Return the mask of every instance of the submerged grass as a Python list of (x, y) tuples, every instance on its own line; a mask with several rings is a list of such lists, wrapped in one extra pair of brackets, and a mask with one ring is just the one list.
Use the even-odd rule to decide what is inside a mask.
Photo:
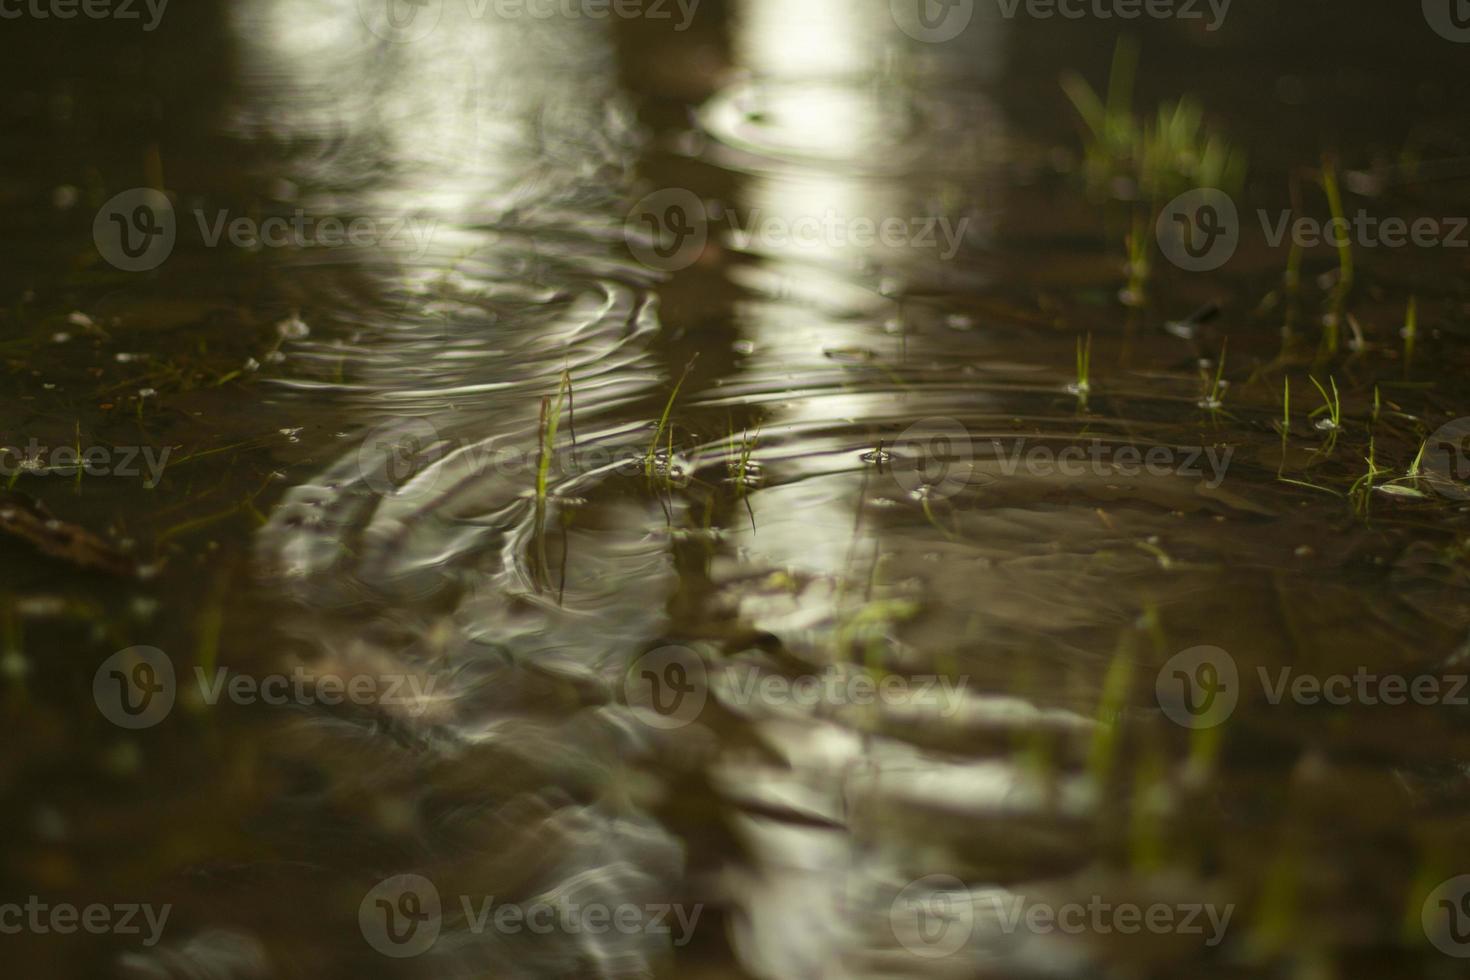
[(664, 440), (667, 431), (669, 441), (669, 460), (672, 465), (672, 433), (668, 431), (671, 414), (680, 390), (698, 358), (697, 353), (686, 365), (680, 377), (673, 387), (659, 419), (645, 456), (644, 465), (645, 476), (652, 480), (657, 468), (657, 459), (660, 442)]
[(1115, 49), (1106, 98), (1100, 97), (1087, 81), (1077, 74), (1064, 75), (1061, 85), (1086, 127), (1085, 164), (1089, 183), (1096, 191), (1115, 186), (1119, 178), (1133, 184), (1142, 200), (1158, 203), (1194, 187), (1215, 187), (1230, 193), (1243, 184), (1247, 159), (1224, 136), (1206, 126), (1202, 107), (1189, 97), (1161, 105), (1152, 121), (1139, 118), (1132, 110), (1133, 92), (1139, 58), (1138, 42), (1124, 37)]
[(1328, 356), (1337, 354), (1340, 344), (1340, 335), (1347, 298), (1353, 287), (1355, 274), (1354, 258), (1350, 239), (1346, 231), (1350, 226), (1347, 222), (1335, 164), (1330, 158), (1324, 158), (1321, 170), (1321, 180), (1335, 227), (1342, 230), (1337, 239), (1339, 262), (1339, 276), (1331, 295), (1328, 312), (1324, 319), (1324, 331), (1322, 341), (1322, 354)]
[(541, 403), (539, 429), (540, 434), (534, 498), (534, 522), (537, 560), (536, 583), (538, 591), (545, 586), (550, 571), (546, 553), (545, 528), (549, 490), (549, 474), (563, 408), (571, 399), (572, 381), (569, 371), (563, 369), (553, 405), (553, 396), (543, 396)]
[(1279, 480), (1283, 475), (1288, 453), (1290, 430), (1290, 379), (1287, 375), (1283, 380), (1283, 415), (1281, 423), (1281, 459), (1278, 466), (1277, 477)]
[(1406, 375), (1412, 367), (1416, 348), (1418, 328), (1418, 320), (1417, 297), (1410, 295), (1405, 315), (1405, 322), (1402, 329), (1403, 347), (1403, 357)]
[[(1284, 476), (1288, 452), (1291, 421), (1291, 409), (1289, 376), (1283, 379), (1283, 416), (1281, 422), (1281, 458), (1276, 477), (1279, 482), (1315, 490), (1337, 496), (1343, 496), (1337, 491), (1322, 485)], [(1329, 398), (1315, 378), (1309, 378), (1322, 394), (1330, 413), (1335, 403), (1337, 415), (1340, 419), (1340, 403)], [(1334, 444), (1338, 430), (1334, 427), (1329, 438), (1329, 445), (1326, 451), (1331, 452), (1330, 444)], [(1333, 383), (1334, 395), (1336, 392), (1335, 381)], [(1316, 453), (1324, 451), (1319, 448)], [(1318, 409), (1317, 414), (1324, 410)]]
[(1215, 374), (1201, 401), (1200, 406), (1213, 414), (1219, 410), (1223, 405), (1224, 396), (1227, 385), (1223, 377), (1228, 349), (1228, 337), (1222, 343), (1220, 354), (1217, 361)]
[(1089, 188), (1096, 197), (1126, 201), (1131, 209), (1125, 243), (1129, 280), (1121, 298), (1132, 308), (1144, 305), (1144, 289), (1151, 273), (1149, 231), (1165, 202), (1188, 190), (1212, 187), (1234, 195), (1243, 184), (1247, 167), (1245, 155), (1205, 123), (1203, 108), (1190, 97), (1161, 104), (1152, 119), (1135, 115), (1132, 105), (1139, 55), (1137, 42), (1123, 37), (1116, 46), (1105, 98), (1099, 95), (1085, 79), (1075, 73), (1064, 75), (1060, 84), (1084, 125), (1084, 174)]
[(1324, 404), (1311, 412), (1309, 418), (1325, 417), (1316, 421), (1317, 428), (1328, 431), (1328, 437), (1320, 451), (1328, 455), (1334, 451), (1338, 437), (1342, 429), (1342, 410), (1340, 394), (1334, 378), (1329, 376), (1331, 395), (1313, 376), (1308, 378), (1317, 389), (1323, 400)]
[(737, 500), (744, 504), (751, 526), (752, 533), (757, 533), (754, 515), (748, 496), (753, 474), (752, 465), (752, 457), (760, 438), (760, 426), (753, 435), (748, 428), (742, 429), (737, 446), (733, 420), (727, 422), (728, 434), (728, 444), (726, 456), (726, 466)]
[(1099, 789), (1107, 783), (1113, 771), (1121, 746), (1123, 726), (1132, 691), (1135, 651), (1131, 633), (1124, 633), (1104, 678), (1097, 714), (1097, 726), (1089, 750), (1087, 768), (1091, 783)]
[(1069, 386), (1070, 391), (1084, 401), (1091, 390), (1090, 378), (1092, 357), (1092, 336), (1089, 332), (1085, 337), (1079, 336), (1076, 342), (1076, 379), (1073, 385)]

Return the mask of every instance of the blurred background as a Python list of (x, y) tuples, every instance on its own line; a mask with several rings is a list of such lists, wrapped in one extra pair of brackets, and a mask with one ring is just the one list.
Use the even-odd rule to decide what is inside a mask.
[(1458, 2), (837, 0), (9, 0), (0, 6), (0, 678), (7, 738), (0, 750), (0, 948), (16, 977), (350, 977), (1453, 977), (1470, 955), (1466, 663), (1470, 656), (1470, 411), (1466, 391), (1470, 209), (1470, 26)]

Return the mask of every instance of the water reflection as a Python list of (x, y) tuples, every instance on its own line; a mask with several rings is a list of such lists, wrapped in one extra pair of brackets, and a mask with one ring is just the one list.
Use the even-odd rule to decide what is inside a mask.
[[(1253, 498), (1171, 475), (1134, 479), (1099, 470), (1069, 481), (1005, 467), (1017, 444), (1204, 440), (1191, 374), (1127, 375), (1087, 407), (1066, 391), (1072, 340), (1047, 320), (988, 317), (979, 296), (999, 287), (988, 255), (1016, 188), (1003, 169), (1010, 126), (991, 96), (1008, 48), (1007, 24), (979, 19), (954, 44), (922, 44), (896, 28), (884, 4), (752, 0), (731, 4), (728, 72), (701, 106), (641, 104), (609, 83), (662, 48), (606, 21), (478, 17), (475, 5), (433, 3), (396, 27), (359, 14), (403, 6), (259, 0), (230, 8), (241, 62), (227, 118), (261, 197), (317, 213), (424, 216), (437, 230), (422, 256), (371, 249), (276, 256), (269, 275), (301, 308), (270, 389), (273, 404), (333, 421), (299, 436), (309, 457), (255, 538), (257, 577), (289, 662), (319, 675), (406, 674), (415, 697), (362, 710), (273, 716), (269, 751), (283, 782), (269, 839), (294, 860), (260, 873), (332, 910), (331, 958), (376, 976), (639, 976), (726, 952), (758, 977), (1019, 974), (1094, 971), (1094, 951), (1049, 936), (1019, 935), (982, 916), (997, 895), (1208, 891), (1190, 878), (1094, 876), (1099, 841), (1136, 833), (1101, 821), (1097, 711), (1116, 668), (1163, 653), (1158, 609), (1177, 609), (1172, 642), (1203, 641), (1242, 596), (1264, 608), (1289, 596), (1308, 608), (1330, 588), (1283, 577), (1285, 538), (1304, 527), (1269, 474), (1246, 473)], [(462, 895), (613, 905), (687, 901), (706, 907), (700, 952), (674, 951), (662, 933), (506, 934), (451, 912), (433, 949), (401, 962), (368, 949), (358, 903), (405, 871), (430, 880), (452, 909)], [(625, 208), (655, 186), (686, 186), (711, 203), (713, 246), (669, 277), (636, 263), (622, 239)], [(749, 696), (750, 685), (795, 677), (937, 679), (946, 702), (772, 702)], [(708, 709), (679, 729), (661, 726), (629, 692), (630, 664), (668, 643), (694, 659), (663, 679), (676, 702), (702, 672)], [(917, 478), (912, 423), (923, 436), (960, 428), (976, 438), (964, 482), (941, 491)], [(1147, 747), (1138, 762), (1149, 815), (1184, 806)], [(965, 926), (961, 944), (936, 963), (919, 920), (927, 912)], [(1263, 621), (1237, 630), (1264, 661), (1289, 659), (1292, 646)], [(169, 956), (225, 962), (252, 941), (207, 936)], [(1362, 634), (1403, 639), (1390, 613), (1373, 606)], [(1347, 544), (1315, 560), (1320, 574), (1351, 552)]]
[[(310, 336), (289, 345), (282, 399), (332, 400), (347, 419), (332, 464), (287, 494), (256, 542), (261, 576), (295, 608), (282, 628), (311, 670), (327, 675), (410, 671), (429, 697), (356, 719), (306, 718), (293, 729), (291, 755), (320, 773), (321, 787), (289, 805), (320, 812), (345, 793), (377, 801), (356, 823), (388, 840), (354, 877), (365, 892), (373, 873), (419, 873), (446, 895), (496, 895), (502, 900), (643, 905), (667, 896), (679, 878), (681, 848), (625, 787), (628, 765), (646, 751), (647, 737), (613, 712), (598, 710), (621, 663), (662, 626), (672, 573), (662, 545), (642, 532), (651, 515), (628, 509), (599, 518), (613, 533), (568, 532), (565, 546), (577, 556), (553, 597), (526, 576), (526, 547), (517, 535), (531, 513), (541, 398), (555, 394), (564, 370), (573, 380), (576, 437), (582, 453), (628, 442), (617, 414), (660, 378), (645, 349), (659, 327), (649, 279), (618, 247), (632, 146), (628, 115), (607, 85), (615, 52), (606, 24), (474, 16), (471, 5), (443, 4), (437, 26), (413, 40), (378, 36), (350, 2), (327, 6), (278, 0), (234, 8), (244, 67), (232, 125), (246, 140), (281, 144), (290, 165), (275, 172), (308, 208), (374, 214), (413, 210), (439, 222), (432, 249), (417, 263), (362, 253), (331, 269), (307, 262), (283, 271), (321, 315)], [(644, 931), (545, 936), (475, 929), (455, 912), (429, 955), (396, 966), (413, 975), (644, 975), (669, 954), (664, 937)], [(414, 747), (408, 756), (394, 740), (368, 735), (387, 726)]]
[[(940, 400), (915, 385), (935, 356), (905, 294), (961, 279), (983, 283), (977, 260), (989, 239), (999, 198), (986, 171), (1005, 135), (998, 111), (980, 95), (958, 103), (944, 86), (920, 80), (943, 72), (942, 59), (970, 59), (997, 71), (1003, 43), (1000, 29), (973, 32), (973, 43), (927, 53), (907, 43), (882, 8), (820, 3), (796, 11), (774, 2), (742, 4), (733, 47), (751, 77), (712, 99), (703, 116), (725, 160), (745, 173), (740, 196), (750, 234), (730, 236), (749, 261), (735, 276), (748, 292), (736, 305), (736, 325), (744, 355), (721, 389), (708, 395), (712, 407), (757, 406), (766, 487), (748, 495), (751, 523), (730, 528), (730, 556), (714, 582), (750, 628), (778, 638), (785, 653), (822, 672), (852, 655), (894, 672), (923, 668), (895, 638), (924, 590), (892, 577), (893, 551), (933, 547), (935, 535), (894, 512), (913, 508), (878, 462), (898, 420), (921, 417)], [(791, 821), (742, 815), (735, 828), (754, 861), (728, 869), (728, 888), (739, 906), (732, 930), (744, 966), (761, 976), (890, 975), (917, 967), (882, 919), (904, 881), (922, 875), (923, 857), (893, 851), (891, 827), (904, 779), (923, 780), (908, 806), (933, 806), (935, 794), (973, 796), (958, 806), (971, 816), (1017, 793), (1017, 775), (1002, 761), (955, 765), (876, 734), (893, 720), (858, 711), (835, 722), (821, 706), (807, 721), (757, 712), (751, 723), (774, 759), (770, 764), (734, 757), (716, 766), (717, 784), (741, 810), (792, 811)], [(748, 651), (731, 668), (740, 677), (772, 668)], [(818, 234), (797, 240), (783, 232), (804, 222), (822, 226)], [(962, 691), (956, 695), (983, 713), (983, 699)], [(773, 589), (758, 584), (778, 574), (787, 583)], [(872, 227), (892, 233), (862, 240)], [(943, 229), (924, 219), (945, 214)]]

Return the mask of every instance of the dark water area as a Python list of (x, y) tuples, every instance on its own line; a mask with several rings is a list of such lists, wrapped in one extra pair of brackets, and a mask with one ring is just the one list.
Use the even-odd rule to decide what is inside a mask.
[(1470, 957), (1470, 290), (1470, 26), (1459, 3), (649, 0), (247, 0), (157, 4), (0, 2), (0, 632), (0, 945), (6, 976), (161, 978), (1463, 977)]

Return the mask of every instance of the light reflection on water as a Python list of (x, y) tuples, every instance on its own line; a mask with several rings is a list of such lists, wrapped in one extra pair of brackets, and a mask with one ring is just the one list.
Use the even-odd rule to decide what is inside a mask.
[[(431, 257), (449, 270), (374, 269), (366, 275), (402, 306), (343, 298), (359, 320), (346, 379), (287, 382), (297, 397), (338, 397), (368, 425), (410, 412), (444, 442), (399, 489), (382, 496), (355, 445), (338, 465), (288, 494), (257, 542), (265, 575), (304, 606), (287, 631), (337, 664), (408, 663), (441, 682), (430, 711), (399, 720), (450, 768), (468, 751), (516, 760), (524, 782), (460, 794), (458, 806), (542, 814), (520, 832), (583, 842), (556, 864), (531, 858), (515, 875), (547, 890), (575, 880), (601, 898), (688, 897), (721, 910), (736, 961), (766, 977), (1082, 970), (1089, 954), (1072, 944), (980, 926), (942, 963), (892, 915), (914, 886), (951, 889), (919, 900), (971, 904), (1002, 884), (1074, 895), (1085, 889), (1094, 790), (1074, 768), (1086, 755), (1108, 660), (1094, 651), (1132, 642), (1148, 603), (1178, 601), (1217, 576), (1219, 542), (1177, 567), (1129, 543), (1162, 531), (1168, 512), (1236, 516), (1250, 510), (1176, 480), (1132, 489), (1156, 511), (1098, 519), (1120, 490), (1104, 477), (1042, 505), (984, 460), (959, 497), (927, 499), (887, 468), (914, 462), (879, 449), (913, 419), (941, 416), (1005, 438), (1023, 423), (1064, 432), (1076, 426), (1055, 376), (955, 375), (954, 354), (988, 342), (983, 331), (961, 343), (926, 292), (988, 289), (987, 249), (1004, 218), (1005, 118), (986, 96), (941, 80), (1000, 75), (1005, 25), (970, 32), (971, 44), (937, 47), (898, 43), (884, 10), (751, 1), (737, 6), (731, 37), (735, 75), (702, 109), (706, 161), (725, 169), (731, 196), (713, 213), (712, 247), (669, 293), (735, 282), (728, 352), (708, 348), (696, 317), (681, 325), (705, 359), (679, 394), (694, 415), (676, 435), (705, 448), (675, 462), (694, 482), (650, 493), (627, 468), (568, 475), (550, 488), (551, 573), (526, 472), (485, 472), (476, 449), (536, 450), (540, 402), (570, 370), (581, 447), (642, 445), (680, 364), (661, 369), (660, 277), (619, 257), (621, 208), (649, 185), (634, 178), (634, 127), (605, 87), (618, 51), (609, 32), (587, 24), (449, 23), (409, 45), (311, 34), (300, 50), (266, 45), (279, 102), (255, 92), (242, 103), (287, 134), (302, 91), (321, 93), (331, 153), (309, 161), (297, 179), (342, 207), (426, 210), (446, 225)], [(958, 681), (954, 718), (892, 711), (773, 710), (740, 702), (670, 737), (622, 704), (634, 658), (672, 638), (739, 682), (785, 670), (822, 671), (851, 658), (893, 675), (939, 674)], [(433, 971), (512, 963), (527, 975), (550, 975), (570, 956), (601, 976), (642, 972), (668, 952), (650, 936), (505, 948), (504, 938), (462, 932), (435, 952)], [(701, 856), (710, 872), (687, 879), (686, 849), (707, 850), (700, 828), (663, 825), (655, 810), (691, 806), (684, 779), (703, 777), (743, 856)], [(422, 809), (410, 822), (420, 843), (405, 869), (443, 878), (466, 846)], [(727, 427), (756, 433), (762, 476), (737, 502), (709, 495), (731, 464)], [(853, 225), (909, 215), (900, 240), (854, 245)], [(812, 219), (836, 222), (802, 243), (768, 232)], [(1064, 670), (1048, 685), (1018, 680), (1018, 659)], [(366, 72), (334, 53), (366, 42), (383, 56)], [(1202, 894), (1203, 883), (1143, 881), (1139, 888)], [(1041, 738), (1060, 773), (1015, 748)], [(330, 356), (331, 339), (295, 351), (303, 359)], [(309, 106), (300, 128), (322, 132)]]
[[(1063, 266), (1069, 235), (1042, 227), (1034, 267), (1018, 287), (996, 254), (1029, 233), (1036, 191), (1016, 176), (1016, 128), (996, 89), (1013, 69), (1013, 25), (986, 13), (955, 44), (923, 45), (896, 31), (886, 3), (742, 1), (697, 20), (688, 39), (592, 19), (474, 16), (475, 4), (429, 4), (437, 22), (422, 37), (374, 33), (373, 3), (252, 0), (229, 7), (236, 63), (220, 124), (242, 153), (236, 178), (276, 204), (320, 214), (417, 216), (434, 234), (422, 254), (379, 248), (276, 255), (262, 276), (301, 307), (310, 328), (262, 386), (270, 409), (325, 420), (300, 436), (286, 484), (253, 537), (254, 584), (275, 657), (319, 675), (407, 674), (424, 696), (365, 712), (283, 711), (265, 721), (260, 752), (279, 779), (261, 834), (274, 852), (238, 903), (277, 909), (283, 891), (325, 911), (295, 935), (304, 970), (320, 962), (361, 976), (639, 976), (707, 969), (767, 976), (1089, 976), (1116, 950), (1003, 928), (985, 917), (995, 896), (1200, 898), (1256, 887), (1233, 839), (1166, 839), (1162, 824), (1201, 813), (1224, 822), (1199, 775), (1219, 747), (1131, 714), (1126, 745), (1111, 743), (1107, 700), (1178, 648), (1228, 639), (1244, 670), (1339, 648), (1382, 662), (1433, 662), (1431, 641), (1468, 624), (1442, 596), (1449, 560), (1427, 546), (1379, 586), (1390, 530), (1350, 527), (1325, 506), (1310, 509), (1272, 474), (1276, 395), (1248, 387), (1206, 418), (1198, 410), (1196, 349), (1160, 332), (1117, 334), (1108, 254)], [(471, 928), (457, 897), (685, 905), (706, 909), (696, 944), (646, 932), (528, 934)], [(189, 938), (130, 964), (139, 976), (284, 974), (284, 942), (218, 895), (199, 897)], [(1014, 472), (1005, 459), (1017, 445), (1198, 446), (1228, 439), (1254, 448), (1221, 487), (1172, 474)], [(630, 204), (657, 188), (688, 187), (711, 204), (711, 244), (686, 270), (640, 265), (623, 239)], [(442, 936), (431, 952), (380, 957), (364, 944), (358, 904), (382, 880), (405, 872), (431, 879), (448, 905)], [(943, 711), (924, 704), (768, 704), (747, 694), (751, 683), (833, 673), (944, 681)], [(646, 653), (674, 645), (710, 680), (696, 719), (673, 729), (657, 725), (629, 687)], [(975, 439), (967, 479), (943, 493), (923, 488), (913, 435), (958, 428)], [(1340, 787), (1400, 779), (1431, 738), (1384, 736), (1387, 760), (1337, 763)], [(688, 103), (625, 80), (689, 47)], [(1098, 328), (1101, 381), (1090, 403), (1068, 392), (1077, 335)], [(546, 412), (572, 390), (544, 500), (535, 499)], [(1159, 943), (1122, 961), (1191, 970), (1199, 949)], [(947, 957), (932, 957), (921, 913), (968, 925)], [(1221, 780), (1252, 783), (1267, 765), (1255, 741), (1222, 768)], [(1246, 736), (1274, 750), (1304, 740), (1288, 723), (1259, 725)], [(856, 243), (856, 225), (899, 218), (903, 233), (877, 245)], [(1138, 778), (1129, 802), (1107, 781), (1109, 765)], [(816, 222), (816, 237), (794, 242), (772, 229)], [(1343, 746), (1362, 734), (1333, 729), (1322, 744)]]

